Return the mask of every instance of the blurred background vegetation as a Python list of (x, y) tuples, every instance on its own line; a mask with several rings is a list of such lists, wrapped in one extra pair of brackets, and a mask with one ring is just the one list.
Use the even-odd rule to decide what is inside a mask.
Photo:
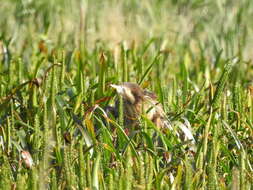
[[(87, 54), (91, 54), (94, 50), (104, 46), (110, 51), (114, 51), (114, 55), (117, 59), (118, 54), (119, 44), (124, 44), (125, 48), (135, 47), (136, 48), (143, 47), (143, 44), (148, 44), (150, 39), (153, 39), (148, 52), (154, 55), (157, 50), (164, 50), (170, 53), (169, 60), (170, 71), (178, 71), (178, 64), (182, 58), (182, 54), (189, 53), (194, 62), (198, 62), (205, 56), (205, 62), (212, 70), (215, 57), (218, 53), (224, 58), (230, 58), (238, 55), (247, 61), (252, 59), (252, 27), (251, 19), (253, 16), (253, 6), (250, 0), (233, 1), (223, 0), (216, 1), (208, 0), (194, 0), (190, 1), (180, 0), (145, 0), (141, 1), (131, 0), (127, 1), (113, 0), (104, 1), (94, 0), (71, 1), (65, 0), (42, 1), (22, 0), (18, 1), (12, 0), (7, 1), (1, 0), (1, 18), (0, 22), (1, 34), (0, 39), (7, 47), (12, 57), (21, 56), (25, 62), (28, 70), (32, 65), (30, 57), (44, 47), (44, 51), (51, 52), (56, 49), (62, 48), (69, 54), (79, 50), (85, 50)], [(167, 76), (162, 75), (163, 79)], [(207, 74), (205, 77), (210, 78)]]
[(189, 47), (194, 53), (198, 53), (200, 47), (205, 48), (206, 52), (211, 52), (207, 56), (222, 49), (225, 51), (225, 56), (231, 56), (235, 54), (242, 53), (247, 58), (251, 58), (252, 38), (249, 34), (253, 31), (251, 22), (253, 6), (250, 0), (233, 1), (221, 0), (217, 1), (207, 0), (194, 0), (190, 1), (180, 0), (145, 0), (141, 1), (131, 0), (127, 1), (113, 0), (104, 1), (94, 0), (71, 1), (67, 0), (40, 1), (24, 0), (17, 1), (13, 0), (5, 1), (1, 0), (1, 18), (0, 22), (1, 30), (1, 36), (6, 40), (11, 40), (9, 47), (14, 53), (24, 55), (31, 54), (34, 50), (34, 45), (43, 40), (52, 48), (63, 48), (70, 51), (80, 46), (80, 42), (84, 42), (85, 47), (92, 52), (97, 43), (105, 43), (109, 48), (113, 48), (119, 43), (124, 41), (129, 45), (134, 42), (138, 46), (148, 39), (153, 38), (158, 38), (160, 43), (160, 48), (169, 48), (176, 51), (182, 47)]
[[(0, 145), (1, 149), (0, 160), (0, 188), (35, 189), (39, 188), (64, 189), (74, 189), (86, 187), (92, 189), (165, 189), (225, 189), (229, 188), (246, 189), (252, 188), (253, 175), (252, 171), (253, 157), (252, 153), (253, 119), (253, 67), (252, 63), (253, 53), (253, 1), (247, 0), (85, 0), (0, 0)], [(169, 134), (164, 135), (167, 153), (174, 153), (174, 158), (168, 168), (161, 166), (164, 160), (155, 153), (152, 136), (145, 127), (153, 125), (144, 119), (141, 138), (129, 140), (121, 129), (120, 120), (113, 124), (116, 128), (121, 148), (114, 147), (112, 131), (106, 129), (110, 128), (104, 121), (100, 110), (91, 112), (91, 108), (98, 104), (103, 108), (114, 101), (105, 99), (115, 95), (107, 84), (124, 81), (136, 82), (156, 92), (159, 100), (175, 126), (185, 118), (192, 127), (197, 141), (198, 153), (192, 158), (188, 158), (178, 144), (174, 137)], [(74, 136), (76, 127), (80, 122), (89, 129), (86, 135), (91, 136), (93, 144), (98, 145), (94, 149), (94, 154), (90, 155), (89, 141), (78, 135), (68, 146), (64, 139)], [(20, 165), (21, 153), (23, 149), (29, 151), (34, 161), (34, 166), (30, 170)], [(174, 173), (175, 181), (171, 182), (168, 172)], [(99, 135), (95, 134), (95, 127), (100, 129)]]

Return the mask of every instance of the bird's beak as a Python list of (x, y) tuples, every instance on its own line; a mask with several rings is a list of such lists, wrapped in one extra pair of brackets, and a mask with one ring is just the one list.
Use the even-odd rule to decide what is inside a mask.
[(115, 89), (116, 89), (117, 93), (122, 94), (123, 94), (124, 90), (122, 86), (120, 85), (111, 84), (110, 86)]
[(136, 102), (135, 101), (135, 98), (131, 91), (128, 87), (126, 87), (123, 85), (117, 85), (111, 84), (110, 86), (115, 89), (116, 89), (117, 93), (122, 96), (125, 100), (127, 100), (132, 103)]

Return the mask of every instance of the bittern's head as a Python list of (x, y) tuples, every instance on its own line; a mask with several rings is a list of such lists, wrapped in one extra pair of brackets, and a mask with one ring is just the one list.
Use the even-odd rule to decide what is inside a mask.
[(132, 104), (134, 104), (138, 102), (139, 101), (143, 100), (144, 96), (144, 92), (143, 91), (141, 87), (140, 89), (140, 86), (134, 83), (126, 82), (125, 82), (118, 85), (112, 84), (110, 86), (116, 89), (117, 93), (122, 96), (124, 100)]

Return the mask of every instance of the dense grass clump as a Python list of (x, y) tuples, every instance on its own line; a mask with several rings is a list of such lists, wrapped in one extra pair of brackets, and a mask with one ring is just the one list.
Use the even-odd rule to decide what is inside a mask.
[[(249, 0), (234, 1), (224, 0), (188, 0), (116, 1), (81, 0), (75, 1), (62, 0), (48, 1), (18, 0), (0, 1), (1, 18), (0, 23), (0, 189), (170, 189), (253, 189), (253, 102), (252, 31), (253, 3)], [(119, 119), (105, 113), (106, 106), (113, 104), (117, 96), (109, 84), (117, 84), (125, 81), (134, 82), (156, 93), (174, 130), (161, 131), (142, 114), (139, 128), (130, 135), (125, 131), (122, 106), (120, 108)], [(192, 128), (196, 143), (196, 151), (189, 151), (189, 142), (181, 142), (175, 134), (180, 125)], [(155, 132), (163, 144), (158, 147), (153, 138)]]

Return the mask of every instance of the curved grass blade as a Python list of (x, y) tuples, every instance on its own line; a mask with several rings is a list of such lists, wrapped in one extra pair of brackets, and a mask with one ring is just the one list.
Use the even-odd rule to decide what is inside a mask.
[(101, 158), (101, 154), (99, 151), (95, 161), (93, 168), (92, 175), (92, 190), (99, 190), (99, 177), (98, 175), (99, 171), (99, 167)]
[[(93, 146), (93, 141), (88, 132), (85, 128), (83, 124), (82, 125), (82, 121), (78, 119), (76, 115), (72, 114), (72, 117), (74, 121), (77, 125), (76, 125), (82, 134), (84, 138), (86, 145), (89, 147)], [(91, 148), (90, 151), (91, 155), (93, 155), (93, 148)]]
[(139, 86), (141, 83), (142, 85), (142, 83), (146, 77), (151, 71), (152, 68), (155, 63), (157, 63), (158, 60), (160, 56), (160, 51), (156, 56), (153, 61), (148, 67), (141, 78), (140, 81), (138, 81)]

